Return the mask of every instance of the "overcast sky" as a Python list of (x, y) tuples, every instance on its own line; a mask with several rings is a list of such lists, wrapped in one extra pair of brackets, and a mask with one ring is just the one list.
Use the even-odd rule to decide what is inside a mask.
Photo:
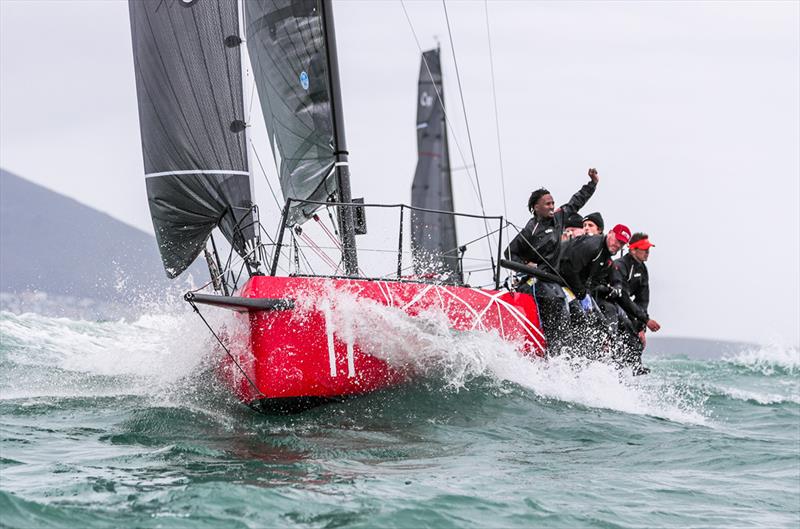
[[(476, 163), (489, 214), (503, 214), (499, 159), (502, 152), (509, 218), (521, 226), (527, 219), (526, 201), (531, 190), (546, 185), (561, 204), (585, 182), (587, 167), (597, 167), (602, 180), (585, 213), (601, 210), (608, 226), (620, 222), (651, 234), (651, 315), (662, 323), (664, 335), (739, 339), (797, 345), (800, 340), (800, 22), (800, 2), (488, 2), (501, 142), (498, 151), (484, 1), (447, 1)], [(145, 196), (127, 3), (114, 1), (0, 1), (0, 166), (152, 233)], [(334, 0), (353, 193), (374, 202), (407, 201), (416, 160), (415, 111), (419, 50), (399, 0)], [(470, 150), (442, 5), (440, 1), (406, 1), (406, 7), (423, 49), (442, 41), (447, 104), (454, 128), (451, 134), (452, 165), (463, 166)], [(463, 170), (454, 175), (457, 210), (477, 212), (474, 190)], [(254, 169), (259, 202), (269, 205), (261, 171)], [(272, 162), (267, 144), (259, 151), (262, 161)]]

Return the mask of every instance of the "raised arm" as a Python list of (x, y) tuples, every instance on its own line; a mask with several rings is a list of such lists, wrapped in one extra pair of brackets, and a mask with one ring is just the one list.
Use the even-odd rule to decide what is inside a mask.
[(593, 195), (599, 181), (599, 176), (595, 168), (589, 168), (588, 175), (591, 181), (586, 184), (577, 192), (572, 196), (568, 203), (563, 205), (561, 209), (563, 210), (565, 215), (567, 215), (579, 211), (588, 201)]

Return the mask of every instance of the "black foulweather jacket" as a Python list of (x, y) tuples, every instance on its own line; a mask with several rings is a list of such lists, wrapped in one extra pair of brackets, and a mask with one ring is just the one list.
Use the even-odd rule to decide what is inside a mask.
[(630, 253), (614, 261), (611, 280), (613, 287), (621, 290), (621, 295), (617, 302), (623, 309), (630, 319), (642, 326), (650, 319), (647, 311), (649, 303), (649, 275), (645, 263), (636, 261)]
[(608, 273), (612, 266), (611, 253), (608, 248), (604, 236), (590, 235), (583, 235), (567, 242), (563, 246), (559, 269), (560, 274), (578, 299), (585, 297), (589, 289), (593, 286), (599, 284)]
[[(604, 265), (597, 270), (595, 274), (590, 277), (587, 285), (590, 295), (597, 300), (605, 299), (613, 301), (616, 295), (611, 285), (613, 262), (610, 256)], [(606, 235), (594, 235), (603, 239)]]
[(596, 188), (596, 183), (590, 181), (571, 197), (569, 201), (556, 211), (553, 218), (540, 219), (534, 215), (519, 234), (514, 238), (505, 250), (505, 255), (507, 259), (521, 263), (533, 262), (551, 272), (557, 270), (560, 253), (561, 239), (564, 228), (564, 222), (569, 215), (580, 210), (593, 195)]

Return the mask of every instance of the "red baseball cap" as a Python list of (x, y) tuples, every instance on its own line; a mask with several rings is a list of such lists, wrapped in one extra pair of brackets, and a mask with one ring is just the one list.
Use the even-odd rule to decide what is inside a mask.
[(626, 226), (621, 224), (617, 224), (611, 229), (611, 233), (614, 233), (616, 239), (626, 245), (630, 239), (631, 235), (630, 229)]
[(656, 246), (650, 242), (648, 238), (644, 238), (632, 243), (629, 247), (629, 249), (639, 249), (646, 250), (650, 248)]

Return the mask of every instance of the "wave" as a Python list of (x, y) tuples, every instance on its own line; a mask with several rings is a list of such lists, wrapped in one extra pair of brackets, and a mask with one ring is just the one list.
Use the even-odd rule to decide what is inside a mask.
[[(769, 405), (789, 403), (800, 404), (800, 393), (795, 392), (788, 395), (783, 395), (775, 393), (761, 393), (763, 392), (736, 388), (724, 387), (720, 387), (716, 389), (723, 395), (731, 399), (749, 402), (753, 402), (762, 405)], [(796, 384), (792, 389), (797, 390)]]
[(774, 344), (767, 346), (749, 349), (730, 356), (723, 357), (722, 361), (768, 376), (779, 374), (787, 374), (792, 375), (800, 372), (800, 348)]
[(189, 312), (148, 314), (131, 321), (122, 320), (101, 322), (44, 316), (32, 313), (18, 314), (0, 312), (3, 372), (2, 397), (6, 399), (46, 396), (67, 397), (80, 396), (149, 395), (160, 392), (198, 372), (214, 350), (209, 344), (209, 333), (200, 320)]
[(412, 318), (399, 308), (387, 306), (342, 292), (331, 295), (337, 328), (352, 329), (356, 341), (372, 354), (396, 366), (409, 367), (426, 376), (441, 378), (447, 388), (458, 391), (475, 378), (487, 377), (499, 384), (512, 383), (532, 392), (539, 398), (561, 401), (597, 408), (604, 408), (627, 413), (653, 416), (684, 423), (706, 424), (707, 420), (697, 402), (687, 394), (684, 386), (659, 379), (656, 374), (649, 377), (634, 377), (606, 363), (571, 357), (532, 358), (520, 353), (519, 345), (504, 341), (495, 331), (452, 331), (445, 312), (435, 309)]
[[(648, 377), (633, 377), (605, 363), (570, 357), (544, 359), (525, 356), (515, 344), (504, 341), (493, 331), (452, 331), (445, 313), (436, 309), (412, 318), (403, 311), (344, 293), (333, 293), (334, 317), (348, 320), (334, 323), (339, 329), (352, 329), (355, 339), (367, 350), (392, 364), (412, 368), (423, 377), (436, 379), (440, 391), (456, 392), (470, 388), (474, 379), (488, 379), (502, 394), (510, 384), (531, 393), (533, 398), (656, 417), (683, 423), (707, 424), (701, 402), (679, 378), (671, 378), (656, 371)], [(136, 395), (153, 397), (155, 406), (179, 393), (203, 402), (202, 392), (214, 385), (209, 367), (215, 363), (217, 352), (205, 324), (189, 310), (148, 314), (132, 321), (99, 322), (0, 312), (0, 332), (3, 336), (1, 361), (7, 366), (2, 377), (2, 398)], [(225, 310), (203, 312), (213, 327), (235, 325), (235, 319)], [(298, 300), (298, 310), (304, 310), (302, 300)]]

